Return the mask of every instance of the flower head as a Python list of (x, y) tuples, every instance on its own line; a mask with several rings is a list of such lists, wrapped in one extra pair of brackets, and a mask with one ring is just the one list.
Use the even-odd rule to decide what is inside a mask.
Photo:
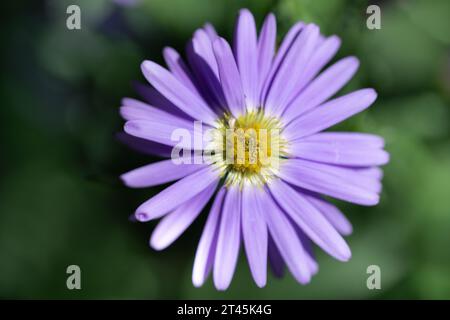
[[(337, 260), (347, 261), (352, 253), (342, 236), (351, 233), (352, 227), (337, 207), (327, 202), (323, 195), (362, 205), (376, 205), (379, 201), (382, 171), (377, 167), (388, 162), (388, 155), (383, 149), (383, 139), (369, 133), (321, 132), (369, 107), (377, 99), (374, 89), (363, 89), (329, 100), (351, 79), (358, 67), (358, 60), (353, 57), (344, 58), (325, 68), (341, 45), (337, 36), (325, 37), (320, 34), (318, 26), (299, 22), (290, 29), (279, 48), (275, 51), (276, 25), (274, 14), (268, 15), (258, 36), (252, 14), (244, 8), (239, 12), (233, 48), (208, 25), (196, 31), (187, 48), (188, 65), (171, 47), (163, 49), (168, 70), (151, 61), (142, 62), (142, 72), (152, 86), (138, 85), (137, 89), (146, 102), (125, 98), (120, 112), (126, 121), (124, 139), (141, 150), (164, 156), (174, 155), (172, 146), (194, 153), (194, 163), (176, 162), (170, 159), (150, 164), (122, 175), (124, 183), (131, 187), (148, 187), (174, 181), (171, 185), (139, 206), (135, 212), (136, 219), (143, 222), (163, 217), (151, 236), (150, 245), (157, 250), (164, 249), (179, 237), (198, 216), (211, 199), (212, 205), (196, 252), (192, 279), (195, 286), (202, 285), (212, 270), (216, 289), (225, 290), (232, 280), (241, 244), (243, 244), (252, 275), (257, 285), (261, 287), (266, 284), (268, 259), (275, 274), (281, 274), (285, 264), (299, 283), (308, 283), (318, 269), (311, 247), (312, 241)], [(173, 140), (174, 132), (181, 129), (195, 141)], [(194, 121), (202, 121), (199, 131)], [(201, 135), (200, 144), (195, 138)], [(198, 161), (199, 151), (202, 159)]]

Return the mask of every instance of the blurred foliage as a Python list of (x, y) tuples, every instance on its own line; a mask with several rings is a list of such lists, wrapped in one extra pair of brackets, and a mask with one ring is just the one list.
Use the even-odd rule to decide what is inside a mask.
[[(377, 1), (382, 11), (382, 29), (370, 31), (365, 26), (367, 1), (333, 0), (214, 0), (136, 0), (124, 5), (128, 1), (49, 0), (29, 2), (8, 2), (1, 32), (4, 41), (0, 90), (2, 99), (0, 137), (2, 148), (0, 190), (0, 298), (268, 298), (450, 298), (450, 196), (450, 145), (449, 118), (450, 80), (449, 21), (450, 2), (446, 0)], [(146, 245), (155, 223), (137, 224), (127, 219), (138, 204), (157, 192), (157, 189), (130, 190), (121, 185), (117, 175), (154, 159), (132, 152), (114, 139), (122, 124), (118, 111), (121, 97), (134, 95), (131, 80), (143, 80), (138, 66), (143, 59), (161, 60), (161, 50), (166, 44), (182, 50), (193, 30), (209, 21), (228, 38), (232, 35), (234, 20), (239, 7), (251, 8), (259, 24), (268, 12), (275, 12), (278, 19), (279, 39), (297, 19), (318, 23), (325, 35), (338, 34), (344, 42), (338, 56), (355, 55), (361, 60), (361, 69), (343, 92), (359, 87), (375, 87), (380, 97), (370, 110), (339, 125), (339, 129), (378, 133), (385, 137), (392, 161), (385, 167), (384, 189), (380, 206), (370, 208), (338, 203), (354, 225), (354, 234), (347, 238), (354, 254), (350, 263), (340, 263), (316, 250), (321, 270), (308, 286), (300, 286), (287, 274), (282, 280), (270, 276), (267, 288), (259, 290), (253, 282), (243, 252), (229, 292), (216, 292), (210, 279), (202, 289), (193, 288), (191, 281), (192, 261), (205, 219), (204, 215), (172, 246), (163, 252), (155, 252)], [(75, 2), (82, 9), (82, 31), (70, 31), (65, 28), (66, 7)], [(82, 291), (66, 290), (66, 267), (71, 264), (80, 265), (82, 272)], [(382, 272), (382, 290), (369, 291), (366, 287), (366, 267), (371, 264), (380, 265)]]

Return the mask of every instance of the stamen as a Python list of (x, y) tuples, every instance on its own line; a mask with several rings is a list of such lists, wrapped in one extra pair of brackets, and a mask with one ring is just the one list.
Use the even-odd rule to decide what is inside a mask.
[(241, 186), (247, 182), (258, 185), (263, 185), (276, 175), (280, 162), (286, 155), (286, 141), (280, 136), (281, 132), (281, 122), (275, 117), (266, 116), (260, 108), (258, 111), (251, 111), (237, 118), (226, 113), (219, 122), (219, 125), (214, 135), (213, 144), (214, 151), (213, 164), (219, 167), (225, 179), (225, 185), (232, 185), (237, 184)]

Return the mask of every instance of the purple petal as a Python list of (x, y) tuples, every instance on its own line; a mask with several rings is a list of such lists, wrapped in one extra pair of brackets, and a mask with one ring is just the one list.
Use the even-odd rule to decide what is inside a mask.
[(359, 65), (359, 63), (357, 59), (353, 57), (348, 57), (343, 59), (342, 59), (327, 69), (302, 91), (284, 112), (283, 117), (287, 123), (293, 119), (321, 104), (327, 100), (342, 88), (352, 77), (356, 71)]
[(209, 167), (200, 170), (176, 182), (160, 192), (139, 206), (136, 211), (135, 214), (137, 220), (143, 222), (158, 218), (166, 214), (176, 208), (183, 203), (191, 199), (212, 184), (217, 182), (219, 178), (218, 173), (213, 168)]
[(339, 38), (336, 36), (332, 36), (328, 38), (318, 41), (315, 51), (311, 58), (308, 62), (303, 77), (299, 79), (296, 85), (296, 89), (290, 99), (290, 101), (298, 95), (301, 91), (319, 72), (333, 57), (336, 53), (339, 48), (341, 43)]
[(166, 158), (171, 156), (172, 148), (166, 145), (161, 144), (151, 141), (140, 138), (135, 137), (124, 132), (119, 132), (116, 136), (118, 140), (125, 144), (132, 149), (138, 152), (151, 155), (155, 155)]
[(143, 102), (130, 98), (123, 98), (122, 101), (122, 106), (120, 109), (120, 113), (122, 117), (126, 120), (145, 120), (154, 121), (169, 122), (175, 126), (186, 127), (192, 127), (192, 121), (177, 116), (165, 111), (161, 110)]
[(182, 204), (172, 212), (163, 218), (156, 227), (152, 234), (150, 241), (150, 246), (156, 250), (163, 250), (172, 244), (192, 223), (197, 217), (210, 199), (216, 188), (218, 182), (211, 185), (194, 197)]
[(195, 52), (205, 61), (217, 79), (219, 79), (218, 66), (216, 60), (214, 56), (212, 45), (213, 41), (208, 35), (206, 31), (202, 29), (199, 29), (194, 32), (194, 35), (192, 41), (194, 48)]
[(266, 97), (271, 85), (274, 78), (279, 68), (281, 63), (285, 57), (286, 53), (288, 52), (292, 45), (294, 41), (297, 37), (304, 26), (303, 22), (299, 22), (292, 26), (283, 40), (274, 58), (273, 63), (265, 80), (264, 81), (260, 98), (260, 101), (264, 101)]
[(196, 253), (194, 263), (192, 275), (192, 281), (194, 286), (198, 287), (202, 286), (211, 270), (213, 265), (216, 249), (219, 228), (218, 228), (221, 211), (226, 188), (222, 187), (218, 192), (216, 196), (210, 212), (207, 219)]
[(167, 65), (169, 69), (177, 79), (194, 93), (196, 93), (197, 89), (192, 81), (192, 77), (188, 68), (183, 61), (181, 57), (177, 51), (170, 47), (166, 47), (163, 51), (163, 55)]
[(306, 261), (308, 265), (310, 271), (312, 275), (318, 274), (317, 273), (319, 269), (318, 263), (316, 262), (312, 246), (312, 242), (311, 241), (297, 225), (293, 225), (297, 233), (301, 243), (303, 247), (307, 254), (307, 259)]
[(343, 179), (349, 183), (364, 189), (378, 194), (381, 192), (382, 186), (380, 180), (376, 178), (365, 175), (362, 172), (350, 167), (338, 166), (320, 163), (310, 161), (306, 160), (296, 159), (300, 161), (296, 163), (298, 164), (304, 161), (302, 165), (311, 168), (311, 163), (313, 168), (332, 174), (339, 178)]
[(270, 89), (264, 103), (265, 108), (270, 114), (280, 115), (287, 105), (293, 91), (295, 91), (295, 86), (298, 80), (303, 77), (307, 62), (310, 58), (319, 36), (319, 28), (315, 25), (311, 24), (306, 26), (296, 39), (287, 53), (271, 84)]
[(240, 242), (240, 238), (241, 200), (241, 194), (238, 187), (230, 187), (227, 191), (224, 201), (221, 218), (216, 252), (215, 257), (213, 276), (215, 287), (219, 290), (224, 290), (228, 288), (232, 279), (236, 265), (239, 252)]
[(153, 62), (149, 61), (144, 61), (141, 66), (142, 72), (149, 82), (169, 100), (183, 111), (191, 116), (195, 119), (197, 119), (209, 124), (213, 125), (215, 124), (216, 116), (212, 110), (208, 106), (205, 102), (173, 76), (170, 72)]
[[(170, 117), (164, 118), (160, 117), (153, 120), (132, 120), (126, 122), (124, 128), (125, 132), (136, 137), (153, 141), (159, 143), (171, 146), (175, 146), (186, 149), (191, 149), (196, 148), (195, 141), (205, 142), (203, 139), (203, 132), (207, 127), (202, 131), (194, 130), (194, 124), (188, 122), (183, 125), (174, 121), (172, 122)], [(183, 136), (179, 139), (172, 138), (172, 134), (177, 132), (182, 133), (186, 133), (186, 137)], [(202, 148), (203, 144), (198, 147)]]
[(265, 219), (271, 235), (280, 253), (292, 274), (300, 283), (304, 284), (310, 282), (311, 275), (309, 268), (306, 262), (307, 255), (302, 246), (293, 226), (268, 193), (264, 191), (256, 194), (257, 195), (255, 205), (260, 207), (265, 214)]
[(206, 23), (203, 27), (203, 28), (212, 42), (218, 37), (218, 35), (213, 25), (209, 23)]
[(346, 201), (363, 205), (376, 205), (379, 201), (379, 196), (376, 192), (380, 189), (380, 184), (378, 180), (359, 174), (354, 170), (297, 159), (288, 159), (280, 168), (279, 176), (284, 180), (292, 184), (305, 189), (323, 194)]
[(237, 117), (245, 113), (245, 106), (243, 90), (239, 73), (231, 48), (225, 39), (221, 38), (217, 38), (213, 45), (214, 52), (219, 69), (220, 80), (227, 103), (228, 108), (235, 117)]
[(383, 148), (385, 143), (383, 138), (379, 136), (371, 134), (366, 133), (350, 132), (322, 132), (306, 137), (302, 138), (297, 142), (307, 142), (322, 143), (332, 145), (336, 143), (340, 144), (355, 145), (363, 147), (372, 148)]
[(308, 62), (307, 67), (305, 71), (305, 78), (306, 82), (308, 82), (317, 75), (320, 70), (334, 57), (338, 50), (341, 44), (339, 37), (335, 36), (330, 36), (320, 43), (315, 51), (314, 55)]
[[(276, 17), (271, 13), (267, 15), (267, 16), (263, 24), (258, 40), (258, 84), (259, 82), (258, 95), (260, 96), (266, 78), (270, 70), (274, 56), (275, 52), (276, 38)], [(259, 105), (261, 102), (259, 100)]]
[(260, 287), (264, 287), (267, 279), (267, 261), (268, 239), (268, 233), (266, 224), (264, 220), (264, 213), (260, 207), (255, 206), (255, 192), (261, 192), (250, 186), (246, 185), (243, 187), (242, 204), (242, 233), (246, 252), (251, 272), (256, 284)]
[(304, 196), (318, 209), (340, 234), (345, 235), (350, 235), (352, 232), (352, 226), (351, 224), (344, 215), (338, 208), (327, 201), (318, 197), (309, 195)]
[(205, 167), (205, 164), (176, 164), (170, 159), (153, 163), (133, 170), (121, 175), (121, 178), (127, 187), (141, 188), (154, 186), (177, 180), (195, 172)]
[(194, 37), (187, 47), (187, 55), (193, 71), (195, 73), (197, 81), (197, 87), (211, 106), (217, 111), (215, 112), (223, 111), (222, 107), (226, 104), (224, 95), (219, 80), (219, 75), (218, 66), (214, 55), (211, 38), (208, 35), (203, 29), (199, 29), (194, 33)]
[(332, 100), (320, 106), (301, 116), (288, 124), (283, 132), (284, 136), (289, 142), (318, 132), (328, 128), (360, 112), (368, 107), (376, 100), (377, 94), (373, 89), (362, 89), (346, 95)]
[(166, 98), (158, 91), (150, 85), (139, 83), (141, 82), (133, 82), (133, 87), (140, 96), (149, 104), (162, 110), (182, 118), (193, 120), (194, 119), (181, 110)]
[[(369, 134), (365, 140), (363, 134), (354, 133), (355, 137), (353, 140), (351, 133), (326, 133), (321, 133), (307, 137), (303, 139), (293, 141), (289, 146), (289, 151), (292, 156), (304, 159), (327, 163), (337, 165), (360, 166), (374, 166), (386, 164), (389, 160), (389, 154), (385, 151), (376, 147), (372, 147), (371, 142), (379, 139)], [(320, 136), (315, 138), (315, 136)]]
[(258, 81), (257, 60), (258, 56), (257, 45), (257, 33), (254, 18), (250, 11), (246, 9), (240, 10), (236, 25), (234, 43), (235, 54), (241, 77), (243, 89), (245, 94), (247, 107), (251, 109), (258, 107)]
[(273, 273), (276, 277), (281, 278), (284, 274), (285, 265), (284, 261), (271, 236), (269, 236), (268, 247), (268, 255), (271, 268), (271, 269)]
[(375, 179), (380, 180), (383, 178), (383, 171), (381, 168), (377, 167), (370, 167), (368, 168), (353, 168), (356, 172), (367, 177), (370, 177)]
[(307, 236), (329, 254), (339, 260), (346, 261), (352, 256), (349, 248), (345, 241), (333, 227), (311, 203), (301, 194), (287, 184), (280, 180), (274, 180), (269, 186), (270, 191), (277, 202)]

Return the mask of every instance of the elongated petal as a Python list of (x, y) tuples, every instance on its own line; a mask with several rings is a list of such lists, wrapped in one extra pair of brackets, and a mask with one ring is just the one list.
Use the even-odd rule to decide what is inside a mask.
[(299, 187), (329, 196), (346, 201), (363, 205), (376, 205), (379, 201), (379, 196), (375, 189), (379, 189), (379, 181), (375, 179), (369, 180), (365, 180), (363, 183), (370, 182), (370, 185), (361, 186), (364, 176), (351, 169), (346, 169), (328, 165), (297, 159), (288, 159), (280, 168), (279, 176), (286, 181)]
[(305, 26), (303, 22), (298, 22), (291, 27), (288, 32), (283, 39), (283, 40), (277, 52), (271, 69), (271, 73), (275, 74), (277, 69), (279, 68), (286, 55), (292, 46), (294, 42), (298, 36)]
[[(389, 160), (389, 154), (385, 151), (371, 145), (372, 140), (377, 140), (371, 135), (367, 135), (368, 139), (364, 139), (364, 135), (355, 133), (355, 139), (352, 139), (352, 134), (348, 133), (341, 134), (337, 133), (332, 134), (328, 133), (320, 133), (292, 142), (289, 147), (289, 151), (292, 156), (304, 159), (338, 165), (355, 166), (374, 166), (386, 164)], [(320, 137), (314, 138), (317, 134)]]
[(285, 264), (283, 259), (274, 241), (271, 236), (269, 236), (268, 249), (268, 256), (272, 272), (276, 277), (281, 278), (284, 274), (285, 268)]
[[(160, 109), (178, 117), (188, 119), (192, 121), (193, 118), (181, 110), (154, 88), (152, 86), (138, 82), (134, 82), (133, 87), (140, 96), (149, 104)], [(126, 98), (121, 101), (124, 106), (128, 106), (124, 102)]]
[(379, 194), (381, 192), (382, 186), (379, 179), (366, 175), (362, 171), (348, 167), (338, 166), (311, 161), (299, 159), (295, 159), (296, 164), (305, 167), (331, 174), (339, 178), (344, 180), (353, 185), (361, 188), (365, 190)]
[(263, 194), (258, 193), (256, 199), (255, 205), (257, 205), (262, 209), (265, 214), (265, 218), (271, 235), (280, 253), (292, 274), (300, 283), (304, 284), (310, 282), (311, 274), (306, 261), (307, 257), (293, 226), (268, 193), (264, 192)]
[(345, 235), (350, 235), (352, 232), (352, 225), (345, 216), (338, 208), (327, 201), (318, 197), (313, 196), (309, 195), (304, 196), (318, 209), (340, 234)]
[(237, 117), (245, 113), (245, 104), (243, 91), (241, 81), (241, 79), (231, 48), (225, 39), (221, 38), (217, 38), (213, 45), (214, 52), (218, 65), (221, 84), (227, 103), (229, 109), (235, 117)]
[(214, 169), (207, 167), (187, 176), (171, 185), (139, 206), (135, 213), (136, 219), (143, 222), (158, 218), (166, 214), (176, 208), (181, 204), (192, 198), (204, 190), (219, 179), (218, 174)]
[(340, 90), (351, 78), (357, 70), (359, 63), (357, 59), (353, 57), (348, 57), (337, 62), (322, 73), (310, 84), (305, 88), (289, 106), (284, 112), (283, 117), (287, 123), (288, 122), (295, 118), (319, 105), (327, 100)]
[(375, 100), (377, 96), (376, 92), (372, 89), (363, 89), (332, 100), (297, 118), (288, 125), (283, 132), (286, 138), (290, 141), (304, 137), (318, 132), (328, 128), (360, 112), (370, 106)]
[(251, 109), (257, 107), (258, 101), (258, 84), (257, 61), (258, 52), (257, 49), (257, 33), (254, 18), (250, 11), (246, 9), (240, 10), (236, 26), (234, 42), (234, 46), (237, 63), (242, 80), (242, 84), (246, 100), (247, 107)]
[(142, 120), (157, 121), (165, 123), (170, 123), (175, 126), (186, 128), (192, 126), (192, 121), (186, 119), (154, 107), (150, 105), (140, 101), (130, 98), (123, 98), (122, 101), (122, 106), (120, 109), (121, 116), (126, 120)]
[(208, 217), (196, 252), (192, 275), (192, 281), (194, 286), (198, 287), (202, 286), (209, 274), (212, 268), (214, 260), (219, 229), (219, 223), (221, 215), (223, 201), (226, 189), (222, 187), (217, 194)]
[(274, 78), (282, 62), (290, 48), (304, 26), (303, 22), (299, 22), (292, 26), (284, 38), (274, 58), (272, 65), (266, 78), (264, 81), (264, 84), (262, 88), (260, 99), (261, 102), (265, 100)]
[(328, 221), (322, 215), (319, 210), (315, 207), (300, 193), (281, 180), (275, 180), (269, 186), (271, 192), (278, 203), (285, 211), (298, 225), (305, 234), (325, 251), (334, 257), (339, 260), (346, 261), (351, 257), (350, 249), (345, 241)]
[(153, 163), (133, 170), (121, 175), (121, 178), (128, 187), (141, 188), (154, 186), (177, 180), (197, 171), (205, 167), (205, 164), (176, 164), (170, 159)]
[(214, 125), (215, 123), (216, 116), (212, 110), (207, 106), (205, 102), (173, 76), (170, 72), (153, 62), (149, 61), (144, 61), (141, 67), (144, 75), (151, 84), (176, 106), (194, 118), (209, 124)]
[(264, 103), (265, 109), (271, 114), (279, 115), (283, 112), (289, 101), (290, 96), (295, 90), (295, 86), (298, 80), (303, 76), (307, 63), (311, 56), (319, 35), (319, 28), (315, 25), (310, 24), (305, 27), (293, 44), (287, 53), (276, 74), (272, 83), (266, 99)]
[(358, 173), (367, 177), (370, 177), (375, 179), (380, 180), (383, 178), (383, 171), (381, 168), (377, 167), (362, 168), (358, 167), (359, 168), (351, 168), (354, 170)]
[(150, 155), (154, 155), (165, 158), (170, 157), (172, 151), (172, 147), (162, 144), (140, 138), (135, 137), (124, 132), (118, 132), (116, 136), (118, 140), (126, 145), (130, 148), (136, 151), (141, 153)]
[(305, 77), (306, 81), (308, 81), (317, 75), (320, 70), (334, 57), (338, 50), (341, 44), (341, 40), (336, 36), (330, 36), (320, 43), (317, 48), (313, 56), (309, 62), (308, 60), (308, 65), (305, 71)]
[(263, 86), (271, 67), (275, 52), (276, 38), (276, 17), (271, 13), (267, 15), (267, 16), (263, 24), (258, 40), (258, 81), (259, 85), (258, 92), (258, 96), (260, 97)]
[(341, 43), (340, 39), (336, 36), (331, 36), (331, 37), (318, 41), (315, 49), (313, 54), (311, 58), (308, 62), (303, 77), (299, 79), (296, 85), (296, 89), (293, 93), (290, 100), (299, 94), (303, 88), (307, 85), (333, 57), (336, 53), (339, 48)]
[(192, 80), (192, 76), (188, 68), (177, 51), (172, 48), (166, 47), (163, 51), (163, 55), (167, 65), (176, 78), (181, 82), (194, 93), (197, 93), (197, 89), (194, 84)]
[(260, 192), (259, 190), (255, 190), (252, 186), (243, 186), (242, 205), (242, 233), (246, 252), (251, 272), (256, 284), (260, 287), (264, 287), (267, 279), (267, 261), (268, 239), (268, 232), (264, 217), (264, 212), (260, 211), (262, 209), (255, 206), (255, 192)]
[(225, 197), (222, 211), (222, 215), (220, 223), (218, 239), (213, 270), (213, 275), (215, 287), (219, 290), (223, 290), (227, 289), (231, 282), (236, 266), (240, 244), (241, 220), (241, 194), (238, 186), (229, 188)]
[(317, 143), (321, 143), (329, 145), (333, 145), (337, 143), (341, 145), (349, 145), (371, 148), (383, 148), (385, 144), (384, 139), (380, 136), (372, 134), (367, 133), (351, 132), (322, 132), (306, 137), (302, 138), (296, 141), (300, 142)]
[[(176, 121), (172, 122), (169, 120), (163, 121), (161, 117), (160, 119), (150, 120), (133, 120), (126, 122), (124, 128), (125, 132), (136, 137), (149, 140), (166, 145), (180, 147), (184, 149), (192, 149), (198, 145), (200, 150), (203, 146), (203, 130), (195, 130), (193, 122), (189, 125), (182, 126), (176, 123)], [(196, 146), (195, 141), (200, 142)]]
[(314, 275), (318, 273), (319, 267), (314, 255), (312, 244), (311, 240), (305, 234), (298, 225), (294, 225), (294, 227), (297, 233), (301, 243), (304, 249), (307, 254), (307, 259), (306, 261), (310, 271), (312, 275)]
[(354, 146), (351, 147), (339, 145), (328, 145), (321, 143), (310, 143), (306, 142), (304, 143), (296, 143), (292, 145), (291, 151), (293, 156), (304, 159), (327, 163), (336, 165), (365, 166), (383, 165), (389, 162), (389, 156), (387, 152), (381, 149), (377, 149)]
[(209, 23), (206, 23), (203, 27), (203, 29), (207, 34), (211, 41), (215, 41), (215, 40), (218, 36), (218, 35), (213, 25)]
[(195, 196), (181, 205), (171, 213), (165, 216), (157, 226), (153, 232), (150, 241), (150, 246), (156, 250), (163, 250), (172, 244), (192, 223), (197, 217), (210, 199), (216, 188), (218, 182), (212, 184)]
[(219, 79), (218, 66), (216, 60), (214, 56), (212, 45), (213, 42), (206, 31), (202, 29), (199, 29), (194, 32), (193, 40), (193, 44), (195, 52), (205, 61), (217, 79)]
[(193, 72), (196, 76), (197, 82), (197, 87), (205, 98), (207, 102), (211, 105), (216, 112), (224, 111), (223, 107), (226, 105), (225, 99), (219, 79), (219, 72), (217, 62), (214, 55), (212, 41), (216, 41), (210, 37), (205, 30), (199, 29), (194, 33), (194, 37), (187, 47), (187, 53), (188, 59), (192, 67)]

